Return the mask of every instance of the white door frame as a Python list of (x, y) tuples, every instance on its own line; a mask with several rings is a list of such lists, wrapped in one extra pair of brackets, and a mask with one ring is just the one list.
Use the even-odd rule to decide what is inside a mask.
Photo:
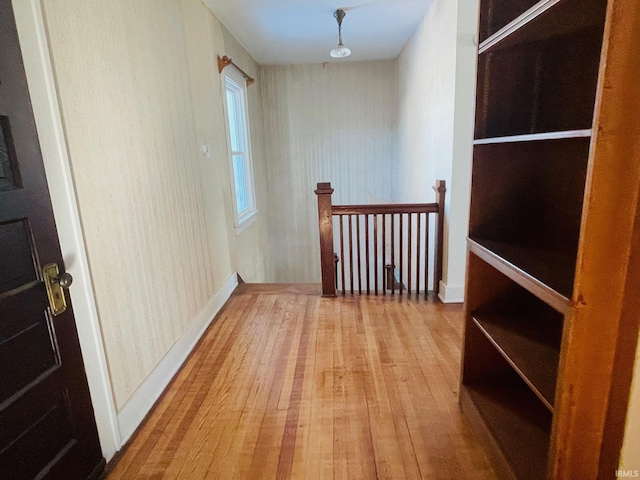
[(74, 283), (70, 290), (81, 347), (103, 454), (108, 462), (122, 446), (122, 442), (108, 369), (81, 225), (75, 191), (50, 55), (41, 0), (12, 0), (18, 33), (49, 189), (66, 269), (74, 276)]

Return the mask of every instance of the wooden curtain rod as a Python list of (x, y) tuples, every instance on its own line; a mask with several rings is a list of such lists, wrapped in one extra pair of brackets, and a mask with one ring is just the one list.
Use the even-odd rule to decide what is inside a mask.
[(232, 59), (225, 55), (222, 58), (218, 55), (218, 61), (219, 73), (222, 73), (223, 69), (228, 65), (232, 65), (242, 74), (245, 79), (248, 87), (256, 81), (246, 73), (235, 64)]

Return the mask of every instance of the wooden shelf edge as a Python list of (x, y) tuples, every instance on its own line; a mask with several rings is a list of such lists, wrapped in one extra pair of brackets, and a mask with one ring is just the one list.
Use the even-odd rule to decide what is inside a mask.
[(510, 279), (541, 300), (549, 305), (562, 314), (566, 314), (571, 309), (571, 301), (567, 298), (517, 266), (472, 239), (467, 238), (469, 251), (477, 256), (498, 270)]
[(464, 385), (460, 385), (459, 402), (462, 411), (479, 439), (495, 473), (498, 478), (506, 480), (517, 480), (515, 475), (492, 434), (486, 424), (478, 408), (473, 401), (467, 389)]
[(483, 53), (526, 25), (535, 19), (562, 0), (542, 0), (508, 24), (486, 39), (479, 45), (478, 53), (481, 54)]
[(552, 404), (550, 402), (542, 393), (538, 388), (528, 377), (522, 370), (520, 366), (519, 366), (485, 328), (479, 320), (476, 315), (472, 314), (472, 318), (474, 323), (498, 351), (520, 377), (540, 400), (549, 411), (553, 413), (554, 409)]
[(496, 144), (505, 143), (526, 142), (535, 141), (554, 140), (577, 138), (590, 138), (592, 134), (592, 129), (582, 129), (580, 130), (574, 130), (550, 132), (530, 134), (515, 135), (498, 137), (475, 139), (473, 143), (475, 145)]

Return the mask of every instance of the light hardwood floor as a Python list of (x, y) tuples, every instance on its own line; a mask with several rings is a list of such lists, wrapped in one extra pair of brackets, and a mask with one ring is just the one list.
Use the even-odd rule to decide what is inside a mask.
[(486, 480), (495, 478), (482, 451), (460, 411), (457, 400), (463, 308), (412, 298), (360, 296), (331, 299), (321, 299), (316, 286), (240, 285), (158, 404), (111, 470), (107, 479), (299, 479), (320, 480), (427, 479)]

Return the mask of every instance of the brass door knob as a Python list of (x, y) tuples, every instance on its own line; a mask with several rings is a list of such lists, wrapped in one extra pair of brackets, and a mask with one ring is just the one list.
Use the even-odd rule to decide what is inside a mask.
[(63, 289), (69, 288), (72, 283), (73, 279), (70, 274), (65, 272), (61, 274), (57, 264), (51, 263), (43, 267), (42, 278), (45, 285), (49, 302), (50, 310), (53, 316), (57, 316), (65, 311), (67, 307), (65, 295)]
[(57, 279), (57, 281), (62, 288), (68, 289), (71, 285), (73, 283), (73, 279), (72, 275), (66, 272), (63, 272)]

